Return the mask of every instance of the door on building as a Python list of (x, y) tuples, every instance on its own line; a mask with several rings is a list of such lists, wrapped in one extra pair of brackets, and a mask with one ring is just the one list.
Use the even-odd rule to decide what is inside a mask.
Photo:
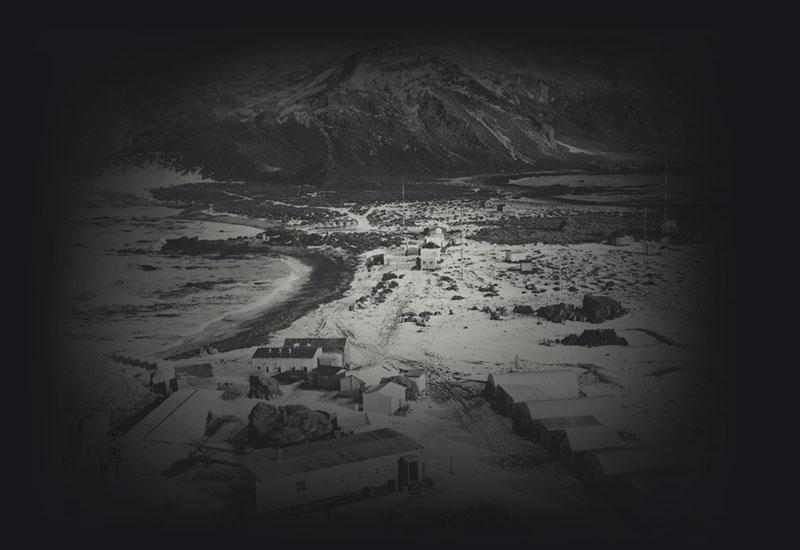
[(401, 487), (409, 485), (420, 480), (420, 474), (419, 457), (415, 455), (406, 455), (398, 459), (398, 476), (399, 484)]

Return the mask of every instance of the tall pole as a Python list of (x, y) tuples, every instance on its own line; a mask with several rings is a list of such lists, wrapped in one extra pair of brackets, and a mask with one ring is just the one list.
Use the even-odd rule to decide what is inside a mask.
[(667, 209), (668, 177), (668, 165), (669, 161), (668, 157), (665, 157), (665, 162), (664, 185), (664, 220), (668, 219), (667, 218)]

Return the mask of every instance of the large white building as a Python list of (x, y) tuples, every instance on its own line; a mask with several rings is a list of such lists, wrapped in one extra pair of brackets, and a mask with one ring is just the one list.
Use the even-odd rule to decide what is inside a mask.
[(346, 368), (350, 368), (351, 360), (351, 353), (349, 341), (345, 336), (338, 338), (287, 338), (284, 342), (284, 347), (300, 347), (321, 348), (321, 352), (318, 358), (319, 365)]
[(318, 503), (352, 495), (384, 490), (389, 491), (420, 481), (424, 475), (424, 465), (421, 445), (407, 436), (388, 428), (376, 430), (284, 448), (278, 451), (272, 449), (245, 455), (241, 461), (241, 480), (244, 492), (259, 514), (299, 506), (311, 507)]
[(252, 358), (253, 369), (271, 375), (284, 372), (297, 371), (308, 373), (318, 366), (318, 360), (322, 353), (322, 348), (307, 346), (297, 346), (287, 347), (263, 347), (256, 350)]

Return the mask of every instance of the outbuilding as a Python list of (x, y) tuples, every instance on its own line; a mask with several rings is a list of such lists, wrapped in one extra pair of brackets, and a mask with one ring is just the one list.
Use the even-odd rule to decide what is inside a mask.
[(383, 380), (393, 376), (398, 373), (396, 369), (386, 366), (375, 366), (372, 367), (354, 370), (349, 370), (346, 375), (340, 378), (340, 393), (354, 397), (359, 397), (368, 387), (380, 384)]
[(426, 248), (424, 247), (420, 249), (420, 254), (417, 260), (417, 266), (423, 270), (435, 270), (438, 268), (438, 264), (440, 260), (440, 248)]
[(318, 360), (322, 352), (322, 348), (307, 346), (284, 346), (282, 347), (263, 347), (256, 350), (252, 359), (252, 363), (255, 370), (271, 375), (287, 372), (293, 372), (308, 373), (318, 366)]
[(403, 386), (394, 382), (387, 381), (367, 389), (363, 394), (363, 408), (365, 412), (391, 415), (404, 406), (406, 402), (406, 388)]
[(197, 364), (179, 365), (174, 368), (176, 383), (178, 389), (195, 389), (199, 388), (212, 389), (216, 389), (217, 384), (211, 363), (195, 363)]
[(514, 428), (521, 434), (535, 438), (541, 437), (540, 424), (542, 419), (591, 415), (598, 419), (601, 423), (609, 420), (613, 421), (620, 412), (619, 402), (615, 396), (599, 396), (562, 399), (527, 401), (515, 405), (513, 411)]
[(585, 427), (574, 427), (565, 429), (560, 444), (560, 453), (562, 461), (568, 470), (573, 471), (579, 469), (583, 458), (588, 452), (609, 449), (620, 448), (624, 445), (616, 429), (604, 426), (589, 426)]
[(324, 365), (320, 365), (312, 370), (309, 379), (312, 387), (319, 389), (330, 390), (340, 390), (340, 380), (344, 375), (346, 371), (340, 367)]
[(265, 513), (302, 506), (307, 509), (332, 503), (345, 497), (389, 492), (420, 482), (424, 476), (423, 446), (412, 439), (392, 429), (384, 428), (282, 449), (255, 452), (243, 457), (241, 461), (240, 477), (245, 498), (258, 513)]
[(540, 442), (548, 451), (555, 452), (559, 451), (560, 440), (567, 428), (571, 428), (593, 426), (601, 426), (600, 420), (591, 415), (583, 415), (579, 416), (546, 418), (540, 421), (539, 437), (538, 438)]
[(534, 270), (533, 262), (530, 260), (523, 260), (519, 262), (520, 267), (520, 271), (523, 273), (532, 273)]
[(588, 486), (599, 487), (621, 476), (654, 472), (677, 471), (689, 471), (699, 469), (703, 455), (695, 445), (685, 444), (657, 444), (613, 449), (599, 450), (588, 453), (582, 462), (580, 471), (581, 477)]
[(515, 251), (507, 250), (505, 254), (505, 261), (511, 263), (516, 263), (526, 259), (526, 253), (524, 252)]
[(514, 406), (522, 402), (554, 399), (577, 398), (579, 394), (579, 388), (576, 375), (569, 369), (556, 369), (513, 374), (490, 374), (487, 381), (487, 394), (491, 401), (494, 408), (506, 416), (512, 416)]

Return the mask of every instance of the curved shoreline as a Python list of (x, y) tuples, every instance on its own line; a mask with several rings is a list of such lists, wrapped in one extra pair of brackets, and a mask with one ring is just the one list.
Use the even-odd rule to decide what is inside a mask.
[(353, 278), (356, 264), (353, 258), (326, 251), (292, 247), (272, 247), (271, 252), (289, 257), (308, 266), (310, 270), (305, 280), (296, 287), (294, 293), (286, 299), (268, 306), (255, 317), (240, 324), (231, 335), (223, 337), (212, 336), (172, 348), (164, 359), (175, 360), (198, 356), (204, 348), (212, 348), (221, 352), (267, 344), (272, 333), (288, 327), (295, 321), (321, 305), (340, 298), (349, 287)]

